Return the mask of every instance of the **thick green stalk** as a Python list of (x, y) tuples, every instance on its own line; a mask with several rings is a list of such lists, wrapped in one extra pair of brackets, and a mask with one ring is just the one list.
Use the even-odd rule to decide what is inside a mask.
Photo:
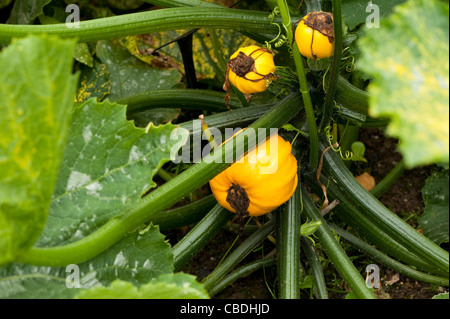
[(238, 268), (225, 277), (221, 280), (216, 283), (208, 292), (211, 297), (215, 295), (224, 289), (232, 283), (242, 277), (244, 277), (263, 267), (269, 267), (276, 264), (277, 257), (267, 257), (262, 259), (251, 262), (243, 266)]
[(216, 235), (219, 230), (223, 228), (232, 215), (233, 214), (217, 203), (205, 217), (176, 244), (172, 248), (174, 256), (174, 265), (175, 271), (179, 270), (191, 259)]
[(315, 115), (312, 103), (303, 63), (303, 59), (298, 49), (297, 45), (293, 43), (294, 38), (293, 36), (291, 20), (288, 8), (285, 0), (277, 0), (278, 5), (282, 19), (282, 23), (285, 28), (289, 45), (292, 46), (292, 53), (300, 86), (300, 90), (302, 97), (307, 119), (309, 137), (310, 139), (310, 159), (309, 166), (312, 171), (316, 170), (318, 163), (319, 150), (318, 141), (318, 135)]
[[(344, 194), (347, 194), (347, 200), (354, 206), (362, 210), (367, 218), (404, 247), (441, 270), (448, 273), (449, 271), (449, 253), (441, 248), (426, 237), (422, 235), (378, 201), (373, 195), (365, 190), (356, 180), (339, 157), (335, 152), (329, 151), (324, 157), (324, 172), (328, 175), (330, 182), (337, 184)], [(320, 148), (325, 149), (325, 144), (322, 144)]]
[(435, 267), (407, 249), (383, 231), (374, 223), (367, 218), (360, 206), (356, 206), (347, 200), (348, 194), (343, 193), (338, 186), (331, 181), (321, 178), (321, 182), (327, 185), (327, 191), (329, 200), (334, 199), (339, 199), (340, 203), (334, 210), (337, 216), (345, 221), (367, 240), (378, 247), (378, 249), (382, 250), (390, 255), (395, 257), (403, 262), (421, 269), (432, 272)]
[(369, 98), (369, 94), (353, 85), (342, 76), (338, 74), (337, 78), (335, 98), (336, 102), (349, 109), (356, 112), (360, 113), (364, 115), (368, 115)]
[(23, 37), (29, 34), (39, 34), (44, 33), (56, 35), (65, 38), (77, 38), (81, 42), (86, 42), (154, 32), (180, 29), (207, 28), (217, 28), (249, 31), (276, 34), (278, 29), (270, 24), (267, 12), (260, 12), (225, 8), (201, 7), (181, 7), (148, 11), (83, 21), (79, 22), (79, 28), (70, 28), (65, 23), (45, 25), (22, 25), (0, 24), (0, 44), (7, 44), (15, 37)]
[(301, 222), (300, 215), (301, 211), (300, 192), (300, 187), (297, 188), (293, 195), (288, 201), (284, 209), (276, 214), (277, 228), (276, 243), (278, 258), (278, 270), (279, 290), (278, 294), (280, 299), (300, 299), (300, 237), (300, 230)]
[(341, 0), (332, 0), (333, 8), (334, 34), (334, 53), (332, 62), (331, 67), (329, 73), (329, 80), (327, 88), (323, 110), (323, 114), (319, 129), (320, 133), (324, 131), (326, 127), (330, 125), (334, 104), (334, 100), (337, 87), (337, 83), (339, 76), (339, 72), (342, 53), (342, 44), (343, 40), (342, 29), (341, 4)]
[(218, 7), (219, 5), (203, 0), (146, 0), (144, 1), (164, 8), (181, 7)]
[(315, 221), (320, 220), (322, 223), (314, 234), (318, 237), (323, 248), (327, 256), (332, 262), (336, 269), (346, 282), (357, 297), (363, 299), (374, 299), (376, 298), (372, 292), (367, 288), (364, 280), (361, 275), (352, 263), (341, 246), (337, 241), (332, 232), (321, 215), (318, 209), (302, 185), (302, 199), (304, 207), (304, 212), (307, 218), (311, 221)]
[[(63, 266), (74, 263), (85, 261), (97, 255), (131, 232), (140, 227), (158, 213), (171, 206), (190, 193), (203, 185), (231, 164), (225, 161), (225, 155), (231, 155), (235, 158), (243, 155), (245, 149), (252, 149), (255, 145), (248, 145), (248, 140), (244, 134), (238, 134), (214, 153), (208, 155), (200, 162), (195, 164), (168, 182), (157, 188), (145, 197), (138, 203), (120, 215), (111, 219), (101, 227), (91, 234), (78, 241), (66, 245), (53, 247), (33, 247), (24, 255), (20, 257), (20, 262), (37, 265), (56, 266)], [(293, 93), (277, 104), (263, 116), (248, 127), (254, 129), (271, 127), (278, 128), (290, 120), (298, 112), (298, 108), (294, 106), (301, 102), (298, 94)], [(234, 147), (234, 140), (236, 145), (245, 147)]]
[[(244, 127), (251, 123), (262, 116), (271, 109), (274, 105), (255, 105), (257, 106), (252, 106), (235, 110), (231, 112), (228, 111), (215, 114), (204, 117), (205, 123), (211, 128), (215, 128), (221, 130), (228, 128)], [(181, 127), (189, 130), (192, 135), (202, 134), (202, 130), (200, 125), (194, 125), (200, 120), (196, 119), (198, 120), (194, 120), (181, 123), (178, 125)]]
[(220, 280), (228, 273), (242, 260), (258, 245), (274, 230), (275, 226), (275, 220), (272, 220), (267, 223), (257, 230), (251, 235), (239, 246), (229, 255), (225, 258), (219, 266), (215, 268), (213, 272), (206, 277), (203, 281), (204, 288), (209, 291)]
[[(336, 216), (338, 216), (368, 241), (377, 246), (377, 248), (407, 264), (412, 265), (418, 268), (429, 272), (433, 272), (437, 270), (434, 266), (422, 258), (410, 251), (383, 231), (373, 222), (368, 219), (360, 205), (356, 205), (349, 200), (348, 197), (353, 197), (353, 194), (345, 193), (339, 185), (337, 185), (333, 179), (328, 179), (321, 175), (320, 179), (322, 184), (327, 185), (327, 194), (329, 200), (338, 199), (340, 203), (334, 209)], [(317, 194), (323, 193), (316, 179), (308, 176), (309, 184)], [(438, 274), (445, 276), (445, 272), (439, 270)]]
[(403, 173), (405, 170), (405, 164), (403, 158), (375, 187), (371, 190), (371, 192), (374, 196), (378, 198), (382, 196), (395, 182)]
[(322, 266), (319, 257), (311, 240), (305, 237), (302, 237), (302, 248), (305, 253), (309, 263), (314, 277), (314, 281), (316, 286), (317, 295), (319, 299), (328, 299), (328, 293), (326, 285)]
[(330, 225), (330, 227), (346, 241), (357, 248), (361, 251), (369, 256), (375, 260), (396, 271), (404, 275), (417, 280), (428, 283), (438, 285), (447, 286), (448, 288), (449, 283), (449, 279), (436, 276), (424, 273), (407, 266), (391, 258), (360, 239), (339, 227), (335, 225)]
[[(164, 90), (152, 90), (147, 92), (117, 100), (110, 100), (114, 102), (127, 105), (127, 113), (130, 114), (153, 108), (176, 108), (189, 109), (204, 110), (216, 112), (226, 111), (228, 110), (224, 101), (224, 93), (209, 90), (195, 89), (168, 89)], [(236, 98), (233, 98), (229, 100), (230, 108), (235, 109), (242, 108), (242, 106)]]
[(181, 207), (176, 208), (164, 211), (154, 215), (150, 220), (154, 225), (158, 225), (161, 231), (178, 228), (183, 226), (192, 224), (196, 223), (202, 219), (207, 213), (217, 202), (213, 195), (208, 195), (199, 200)]

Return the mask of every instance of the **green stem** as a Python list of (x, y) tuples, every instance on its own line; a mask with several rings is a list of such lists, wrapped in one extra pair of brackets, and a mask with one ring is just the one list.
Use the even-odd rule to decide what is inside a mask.
[[(373, 195), (365, 190), (356, 180), (335, 152), (327, 152), (324, 158), (324, 171), (329, 177), (330, 183), (336, 183), (341, 190), (348, 196), (347, 200), (354, 206), (364, 211), (365, 216), (387, 234), (410, 251), (441, 270), (448, 273), (449, 269), (449, 253), (441, 248), (426, 237), (422, 235), (378, 201)], [(320, 148), (325, 149), (325, 144), (322, 144)]]
[(192, 7), (218, 7), (219, 5), (202, 0), (147, 0), (144, 2), (147, 2), (164, 8), (181, 7), (191, 6)]
[(206, 214), (217, 202), (213, 195), (208, 195), (199, 200), (181, 207), (176, 208), (164, 211), (154, 215), (150, 220), (154, 225), (158, 225), (161, 231), (179, 228), (180, 227), (191, 224), (196, 223), (202, 219)]
[[(149, 220), (156, 214), (171, 206), (190, 193), (203, 185), (231, 164), (225, 161), (225, 155), (233, 155), (234, 159), (242, 156), (245, 149), (251, 150), (256, 145), (248, 145), (248, 140), (244, 134), (238, 134), (215, 152), (206, 156), (200, 162), (193, 165), (168, 182), (155, 189), (134, 206), (118, 216), (111, 219), (91, 234), (78, 241), (66, 245), (53, 247), (32, 247), (20, 258), (20, 262), (37, 265), (56, 266), (65, 266), (69, 264), (85, 261), (97, 255)], [(255, 129), (261, 128), (280, 127), (297, 114), (298, 108), (292, 107), (300, 102), (298, 94), (293, 93), (277, 104), (269, 111), (248, 127)], [(267, 130), (266, 134), (271, 133)]]
[(276, 242), (278, 258), (278, 270), (279, 290), (278, 294), (280, 299), (300, 299), (300, 289), (299, 285), (300, 281), (300, 230), (301, 222), (300, 215), (301, 211), (300, 194), (300, 187), (297, 188), (293, 195), (288, 201), (284, 209), (276, 214), (277, 227)]
[(323, 111), (322, 119), (319, 127), (319, 131), (323, 132), (330, 123), (334, 105), (334, 100), (337, 87), (337, 83), (339, 76), (339, 72), (342, 53), (342, 44), (343, 40), (342, 31), (341, 4), (341, 0), (332, 0), (333, 6), (334, 35), (334, 53), (329, 76), (329, 80), (326, 93)]
[(179, 270), (203, 248), (217, 233), (225, 225), (232, 215), (232, 213), (228, 211), (217, 203), (206, 216), (187, 234), (172, 248), (174, 256), (174, 265), (175, 271)]
[(305, 3), (307, 8), (307, 12), (317, 11), (321, 11), (321, 1), (319, 0), (305, 0)]
[(174, 176), (173, 175), (162, 168), (161, 168), (157, 171), (157, 175), (162, 179), (167, 182), (167, 181), (171, 180)]
[(374, 299), (376, 298), (372, 292), (367, 288), (364, 280), (361, 275), (352, 263), (341, 246), (337, 241), (335, 237), (307, 192), (302, 185), (302, 197), (304, 208), (304, 212), (310, 221), (315, 221), (320, 220), (322, 223), (314, 234), (318, 237), (325, 252), (328, 257), (332, 262), (336, 269), (348, 284), (352, 291), (358, 298), (365, 299)]
[(267, 223), (257, 230), (250, 236), (225, 259), (219, 266), (215, 268), (213, 272), (206, 277), (203, 281), (204, 288), (209, 291), (220, 280), (228, 273), (242, 260), (274, 230), (275, 225), (275, 221), (272, 220)]
[[(213, 112), (228, 111), (228, 110), (224, 101), (224, 93), (209, 90), (195, 89), (166, 89), (164, 90), (153, 90), (142, 93), (117, 100), (111, 100), (111, 102), (115, 102), (119, 104), (123, 104), (127, 105), (127, 113), (130, 114), (153, 108), (176, 108), (202, 110), (213, 111)], [(242, 107), (238, 100), (234, 98), (229, 101), (231, 109), (237, 109)]]
[(202, 7), (182, 7), (147, 11), (79, 22), (79, 28), (69, 28), (65, 23), (46, 25), (22, 25), (0, 24), (0, 44), (7, 44), (15, 37), (23, 37), (29, 34), (40, 34), (44, 33), (56, 35), (65, 38), (77, 38), (81, 42), (98, 41), (96, 40), (115, 38), (146, 33), (191, 28), (218, 28), (259, 32), (277, 34), (277, 28), (271, 25), (267, 13), (254, 11), (224, 8)]
[(319, 299), (328, 299), (328, 293), (326, 285), (322, 266), (319, 257), (311, 240), (305, 237), (302, 237), (302, 248), (305, 253), (311, 268), (317, 290), (317, 294)]
[(405, 166), (404, 159), (402, 159), (375, 187), (371, 190), (371, 192), (374, 196), (378, 198), (382, 196), (395, 182), (403, 173), (405, 170)]
[[(411, 252), (383, 231), (374, 223), (367, 218), (361, 209), (360, 205), (356, 205), (347, 200), (347, 197), (354, 195), (345, 194), (338, 185), (337, 185), (331, 180), (326, 179), (321, 175), (321, 182), (325, 185), (327, 185), (327, 192), (329, 200), (335, 199), (339, 199), (339, 205), (333, 209), (339, 217), (352, 227), (360, 234), (364, 236), (367, 240), (374, 244), (380, 249), (389, 254), (406, 263), (427, 271), (431, 271), (435, 268), (429, 263)], [(309, 179), (311, 185), (317, 189), (314, 190), (318, 193), (322, 191), (316, 180)]]
[(417, 280), (428, 283), (437, 285), (448, 286), (449, 284), (449, 279), (436, 276), (424, 273), (407, 266), (393, 259), (381, 252), (374, 248), (370, 245), (346, 231), (342, 229), (335, 225), (330, 225), (330, 227), (346, 241), (355, 247), (375, 260), (396, 271), (404, 275)]
[(245, 277), (249, 275), (255, 271), (263, 267), (269, 267), (276, 264), (276, 257), (267, 257), (262, 259), (251, 262), (243, 266), (238, 268), (225, 277), (221, 280), (216, 283), (208, 292), (210, 296), (214, 296), (224, 289), (232, 283), (240, 278)]
[[(238, 127), (242, 128), (246, 126), (262, 116), (270, 110), (274, 105), (258, 105), (240, 109), (230, 112), (228, 111), (215, 114), (204, 117), (204, 120), (208, 125), (211, 128), (222, 130), (226, 128), (234, 128)], [(197, 135), (202, 133), (201, 126), (199, 125), (194, 125), (200, 120), (194, 120), (185, 122), (179, 124), (180, 127), (190, 130), (191, 135)]]
[(285, 0), (277, 0), (278, 5), (287, 36), (289, 45), (292, 45), (292, 53), (300, 86), (300, 91), (302, 95), (304, 107), (306, 113), (310, 142), (310, 163), (309, 161), (310, 170), (314, 171), (317, 167), (318, 163), (319, 150), (318, 141), (318, 135), (315, 115), (312, 103), (303, 63), (303, 59), (298, 49), (297, 45), (293, 44), (294, 37), (293, 36), (291, 20), (288, 8)]
[(337, 78), (335, 98), (336, 102), (349, 109), (356, 112), (366, 115), (368, 115), (369, 98), (369, 94), (353, 85), (342, 76), (338, 74)]

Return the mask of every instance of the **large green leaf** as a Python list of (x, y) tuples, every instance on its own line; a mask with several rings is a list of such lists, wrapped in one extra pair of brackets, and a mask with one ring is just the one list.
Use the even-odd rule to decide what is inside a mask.
[(399, 138), (399, 149), (404, 156), (406, 165), (410, 167), (438, 162), (449, 163), (449, 10), (448, 6), (439, 1), (411, 0), (395, 8), (395, 12), (387, 19), (382, 21), (379, 29), (367, 29), (364, 37), (358, 41), (362, 56), (357, 64), (363, 71), (373, 76), (373, 81), (369, 86), (370, 99), (369, 112), (373, 117), (388, 117), (392, 120), (387, 129), (389, 135)]
[(16, 24), (29, 24), (33, 22), (35, 18), (42, 14), (43, 7), (48, 4), (52, 0), (16, 0), (15, 2), (9, 18), (7, 23)]
[(366, 0), (342, 0), (342, 13), (345, 19), (345, 23), (346, 23), (350, 30), (352, 30), (361, 24), (366, 22), (368, 18), (370, 23), (372, 20), (371, 14), (375, 14), (375, 10), (368, 5), (371, 3), (377, 6), (377, 10), (379, 10), (379, 14), (378, 18), (382, 18), (386, 17), (391, 13), (393, 8), (398, 4), (405, 2), (405, 0), (374, 0), (370, 1)]
[[(39, 267), (15, 263), (10, 264), (0, 269), (0, 298), (23, 298), (27, 299), (46, 298), (72, 298), (83, 289), (101, 286), (107, 286), (117, 279), (127, 281), (138, 287), (161, 275), (173, 273), (173, 255), (172, 250), (157, 226), (152, 226), (144, 233), (135, 232), (123, 239), (104, 252), (89, 261), (76, 265), (70, 265), (78, 268), (76, 277), (74, 268), (58, 267)], [(79, 279), (79, 287), (73, 286)], [(65, 284), (67, 279), (69, 285)]]
[(70, 136), (67, 141), (67, 147), (54, 193), (46, 226), (37, 243), (38, 246), (52, 246), (69, 242), (83, 238), (105, 223), (112, 217), (116, 216), (141, 199), (141, 195), (156, 185), (152, 178), (159, 168), (170, 159), (171, 148), (180, 140), (171, 140), (170, 136), (173, 130), (177, 130), (177, 136), (185, 141), (189, 133), (186, 129), (177, 128), (171, 124), (150, 127), (147, 134), (144, 129), (134, 127), (132, 122), (126, 120), (126, 106), (105, 101), (100, 103), (93, 98), (74, 110)]
[(437, 244), (449, 241), (449, 171), (448, 169), (441, 172), (434, 173), (426, 180), (426, 184), (422, 190), (422, 196), (424, 200), (425, 206), (424, 214), (420, 217), (419, 227), (425, 235)]
[(104, 64), (101, 64), (93, 60), (93, 67), (83, 66), (80, 76), (79, 86), (76, 97), (76, 102), (81, 103), (85, 102), (90, 98), (94, 97), (101, 101), (111, 92), (111, 83), (109, 80), (109, 74)]
[(0, 264), (13, 260), (15, 256), (24, 252), (36, 241), (44, 226), (63, 154), (67, 133), (69, 128), (77, 77), (72, 75), (72, 57), (75, 44), (74, 40), (61, 40), (55, 37), (43, 36), (33, 36), (15, 41), (0, 53), (0, 217)]
[(171, 88), (181, 80), (181, 74), (175, 69), (158, 69), (152, 68), (132, 55), (124, 48), (112, 41), (99, 41), (96, 48), (97, 55), (106, 66), (109, 73), (109, 79), (112, 86), (109, 100), (114, 101), (142, 93), (152, 90), (165, 89)]
[(202, 285), (196, 281), (194, 276), (182, 273), (163, 275), (148, 283), (138, 288), (130, 283), (119, 280), (114, 281), (109, 287), (96, 287), (89, 290), (82, 291), (75, 297), (82, 299), (169, 299), (208, 299), (209, 297)]

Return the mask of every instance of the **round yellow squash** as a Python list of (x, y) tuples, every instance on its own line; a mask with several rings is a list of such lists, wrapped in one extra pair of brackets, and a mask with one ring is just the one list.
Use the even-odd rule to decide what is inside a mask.
[[(270, 212), (285, 202), (291, 197), (295, 190), (298, 182), (297, 171), (297, 161), (291, 151), (291, 144), (277, 134), (272, 134), (265, 142), (259, 145), (246, 155), (244, 156), (243, 160), (236, 162), (212, 179), (209, 184), (214, 195), (219, 204), (231, 211), (242, 215), (259, 216)], [(271, 149), (272, 144), (276, 143), (277, 147)]]
[(333, 17), (331, 13), (319, 11), (321, 12), (311, 12), (302, 19), (300, 21), (295, 32), (295, 40), (300, 52), (303, 56), (311, 58), (315, 60), (320, 59), (327, 58), (333, 55), (334, 51), (334, 32)]
[(276, 68), (274, 62), (272, 53), (268, 50), (254, 45), (249, 46), (238, 49), (231, 57), (227, 65), (227, 75), (229, 82), (244, 94), (251, 94), (265, 91), (270, 83)]

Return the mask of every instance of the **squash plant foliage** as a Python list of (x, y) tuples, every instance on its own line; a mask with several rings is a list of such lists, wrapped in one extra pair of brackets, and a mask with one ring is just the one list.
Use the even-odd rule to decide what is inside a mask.
[[(447, 2), (436, 0), (378, 1), (374, 4), (362, 0), (302, 1), (288, 0), (245, 2), (229, 9), (220, 1), (176, 0), (108, 1), (96, 6), (85, 1), (75, 6), (69, 19), (65, 2), (22, 0), (1, 2), (0, 50), (0, 298), (210, 298), (241, 277), (256, 270), (276, 266), (277, 280), (273, 292), (278, 298), (299, 298), (301, 289), (311, 288), (313, 298), (328, 298), (329, 283), (325, 280), (323, 265), (333, 265), (355, 298), (377, 298), (365, 281), (365, 271), (353, 265), (350, 247), (356, 247), (381, 267), (389, 268), (416, 280), (448, 287), (449, 253), (440, 245), (448, 242), (449, 82), (449, 10)], [(224, 228), (229, 230), (233, 214), (218, 204), (209, 191), (208, 182), (232, 164), (222, 160), (226, 154), (243, 155), (243, 150), (234, 145), (256, 146), (238, 134), (214, 151), (201, 143), (202, 129), (196, 117), (201, 113), (214, 136), (225, 140), (227, 129), (274, 129), (292, 144), (292, 152), (298, 162), (298, 186), (288, 201), (268, 214), (253, 219), (235, 235), (244, 236), (203, 280), (181, 270)], [(226, 104), (223, 86), (229, 57), (241, 47), (256, 45), (274, 51), (276, 70), (266, 91), (246, 96), (230, 85)], [(407, 168), (430, 165), (434, 168), (423, 190), (425, 210), (418, 223), (423, 235), (377, 200)], [(373, 126), (398, 139), (402, 160), (370, 193), (355, 180), (356, 166), (365, 168), (373, 164), (364, 158), (364, 145), (358, 141), (358, 130)], [(294, 39), (296, 22), (313, 10), (333, 13), (334, 49), (332, 57), (315, 60), (301, 56)], [(167, 231), (189, 225), (188, 232), (174, 243), (166, 239)], [(251, 253), (254, 261), (243, 261)], [(189, 161), (178, 161), (185, 155)]]

